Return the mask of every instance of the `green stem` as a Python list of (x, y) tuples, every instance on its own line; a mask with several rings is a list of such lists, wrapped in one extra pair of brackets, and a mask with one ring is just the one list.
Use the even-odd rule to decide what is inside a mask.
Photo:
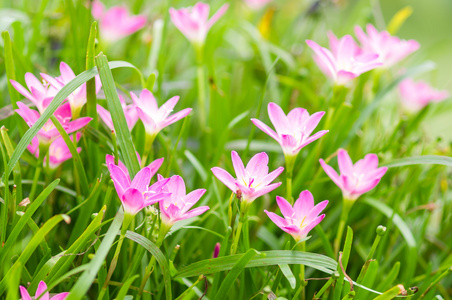
[(141, 162), (141, 168), (143, 168), (147, 165), (147, 161), (150, 159), (151, 161), (153, 158), (153, 143), (155, 139), (156, 135), (155, 134), (153, 135), (146, 133), (145, 140), (144, 151), (143, 156)]
[[(143, 279), (141, 283), (137, 297), (137, 300), (140, 300), (145, 286), (147, 281), (150, 276), (153, 269), (156, 261), (155, 256), (152, 256), (152, 257), (148, 265), (145, 269), (145, 273)], [(161, 225), (157, 242), (156, 241), (156, 245), (159, 249), (163, 243), (164, 240), (171, 227), (171, 226), (161, 223)]]
[(293, 176), (293, 170), (296, 157), (295, 155), (285, 155), (286, 169), (286, 200), (290, 202), (289, 203), (293, 204), (292, 184)]
[(177, 296), (176, 300), (180, 300), (185, 299), (185, 298), (188, 294), (198, 283), (204, 279), (205, 279), (205, 277), (204, 275), (200, 275), (197, 280), (196, 282), (195, 282), (186, 290), (178, 297)]
[(233, 242), (231, 254), (236, 254), (239, 241), (243, 225), (243, 224), (246, 220), (249, 206), (249, 203), (245, 201), (242, 201), (240, 211), (239, 221), (238, 225), (236, 229), (236, 233), (235, 233)]
[[(37, 167), (33, 178), (33, 182), (29, 196), (30, 201), (33, 201), (36, 191), (37, 187), (37, 183), (43, 167), (44, 159), (48, 151), (49, 147), (49, 145), (44, 145), (40, 144), (39, 147), (39, 155), (37, 163)], [(50, 159), (46, 160), (49, 161), (49, 160)]]
[(342, 237), (348, 217), (348, 215), (355, 201), (343, 198), (343, 203), (342, 212), (341, 214), (340, 221), (336, 237), (334, 241), (334, 250), (337, 255), (339, 254), (339, 250), (341, 241), (342, 241)]
[(206, 128), (206, 109), (207, 111), (206, 104), (206, 76), (204, 68), (203, 57), (203, 53), (204, 49), (203, 45), (195, 45), (195, 47), (197, 58), (197, 77), (198, 99), (198, 105), (199, 115), (200, 127), (204, 132)]
[(134, 217), (135, 216), (130, 214), (126, 213), (125, 213), (120, 236), (115, 252), (114, 256), (110, 264), (109, 271), (108, 269), (107, 277), (105, 281), (101, 291), (97, 299), (102, 300), (107, 290), (109, 282), (116, 267), (119, 256), (125, 236), (126, 233)]
[[(300, 281), (301, 295), (301, 299), (304, 300), (306, 299), (305, 289), (303, 288), (307, 285), (307, 281), (305, 281), (305, 267), (304, 265), (300, 265), (300, 271), (299, 275)], [(307, 251), (306, 250), (306, 242), (301, 242), (299, 245), (299, 250), (303, 252)]]

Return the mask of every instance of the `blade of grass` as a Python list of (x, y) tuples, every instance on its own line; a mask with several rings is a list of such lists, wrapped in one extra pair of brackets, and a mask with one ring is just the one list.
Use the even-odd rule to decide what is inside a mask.
[(93, 259), (90, 261), (89, 266), (73, 286), (68, 297), (67, 296), (66, 300), (78, 300), (84, 297), (94, 281), (99, 270), (105, 260), (116, 237), (121, 227), (124, 217), (121, 207), (115, 217), (107, 232), (98, 249)]
[(56, 179), (45, 188), (41, 193), (28, 207), (24, 214), (19, 220), (12, 230), (7, 239), (4, 245), (1, 249), (0, 256), (0, 265), (2, 265), (5, 258), (11, 247), (15, 244), (18, 237), (23, 228), (27, 223), (34, 213), (40, 206), (47, 197), (53, 191), (60, 181), (59, 179)]
[(56, 215), (49, 219), (39, 230), (33, 237), (22, 252), (18, 259), (7, 273), (3, 279), (0, 283), (0, 297), (4, 293), (6, 286), (5, 286), (7, 279), (14, 268), (19, 264), (24, 265), (29, 259), (35, 250), (48, 233), (60, 222), (64, 220), (69, 223), (69, 217), (65, 215)]
[(129, 171), (132, 179), (140, 169), (136, 153), (136, 152), (121, 104), (119, 98), (111, 70), (108, 64), (107, 57), (101, 52), (95, 59), (99, 74), (107, 101), (107, 104), (113, 121), (114, 127), (117, 137), (117, 141), (122, 154), (123, 161)]
[(452, 167), (452, 157), (436, 155), (423, 155), (425, 156), (410, 157), (406, 157), (389, 161), (381, 164), (381, 166), (392, 167), (397, 167), (413, 165), (420, 165), (424, 164), (429, 165), (433, 164), (434, 165), (442, 165)]

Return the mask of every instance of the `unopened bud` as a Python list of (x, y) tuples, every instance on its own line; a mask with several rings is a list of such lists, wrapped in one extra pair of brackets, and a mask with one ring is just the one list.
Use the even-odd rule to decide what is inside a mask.
[(384, 236), (386, 232), (387, 228), (385, 226), (379, 225), (376, 230), (376, 233), (380, 236)]

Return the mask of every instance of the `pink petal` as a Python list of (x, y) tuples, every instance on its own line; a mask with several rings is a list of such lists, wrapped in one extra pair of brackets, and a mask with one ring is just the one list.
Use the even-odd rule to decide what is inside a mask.
[(301, 221), (304, 217), (308, 215), (309, 212), (313, 209), (314, 205), (314, 200), (313, 196), (311, 192), (307, 190), (305, 190), (300, 193), (299, 198), (295, 201), (294, 208), (295, 215), (297, 216), (297, 220), (301, 222)]
[(147, 167), (150, 169), (151, 173), (151, 177), (153, 177), (161, 166), (164, 160), (164, 158), (159, 158), (150, 163)]
[(284, 170), (284, 168), (283, 167), (279, 167), (267, 175), (261, 180), (260, 184), (262, 185), (266, 185), (270, 183), (278, 177)]
[(61, 76), (64, 82), (67, 83), (69, 82), (76, 77), (73, 71), (70, 67), (69, 65), (64, 62), (61, 62), (60, 65), (60, 70)]
[(326, 207), (329, 202), (328, 200), (324, 200), (312, 208), (308, 213), (306, 217), (306, 221), (309, 222), (311, 222), (311, 220), (314, 220)]
[(235, 183), (236, 181), (228, 172), (221, 168), (217, 167), (212, 167), (211, 170), (215, 176), (233, 192), (235, 193), (237, 192), (237, 188)]
[(233, 165), (234, 170), (238, 179), (242, 179), (246, 178), (245, 168), (241, 159), (236, 151), (232, 151), (231, 153), (231, 157)]
[(268, 156), (264, 151), (253, 156), (248, 163), (246, 167), (246, 172), (252, 177), (257, 178), (261, 178), (265, 177), (268, 173), (268, 163), (269, 161)]
[(47, 286), (44, 281), (40, 281), (40, 282), (36, 291), (35, 296), (36, 299), (43, 294), (45, 294), (39, 299), (45, 300), (49, 300), (49, 293), (44, 291), (48, 290), (47, 289)]
[(32, 299), (29, 294), (25, 287), (21, 286), (19, 287), (22, 300), (32, 300)]
[(294, 214), (294, 212), (293, 208), (289, 202), (285, 199), (279, 196), (277, 196), (276, 199), (276, 201), (278, 205), (283, 216), (287, 219), (292, 219)]
[(69, 294), (68, 292), (64, 292), (66, 293), (61, 293), (54, 296), (49, 300), (65, 300)]
[(251, 120), (253, 123), (255, 125), (264, 132), (274, 139), (279, 142), (279, 138), (278, 134), (265, 124), (259, 120), (257, 119), (251, 119)]
[(130, 187), (139, 190), (140, 192), (144, 192), (146, 190), (150, 183), (151, 177), (151, 172), (149, 168), (145, 167), (138, 172), (131, 183)]
[(193, 191), (188, 194), (183, 198), (184, 204), (182, 211), (182, 213), (184, 213), (190, 209), (193, 205), (197, 203), (202, 196), (203, 196), (206, 191), (205, 189), (198, 189)]
[(179, 220), (182, 220), (194, 217), (202, 214), (211, 208), (208, 207), (210, 206), (200, 206), (202, 207), (198, 207), (181, 215), (177, 218), (177, 222)]
[(124, 193), (121, 198), (124, 208), (125, 211), (133, 215), (134, 215), (138, 212), (144, 207), (144, 203), (143, 194), (142, 192), (134, 188), (128, 188)]
[(163, 128), (174, 123), (179, 120), (189, 115), (192, 110), (191, 108), (186, 108), (181, 111), (174, 114), (169, 117), (162, 122), (159, 127)]
[(225, 13), (228, 9), (229, 8), (229, 4), (227, 3), (220, 7), (220, 8), (209, 20), (206, 25), (207, 30), (209, 30), (213, 24), (217, 22)]
[(286, 134), (292, 132), (291, 128), (291, 124), (289, 124), (288, 119), (285, 114), (281, 108), (281, 107), (276, 104), (271, 102), (268, 106), (268, 113), (271, 121), (275, 128), (277, 133), (280, 134)]
[(323, 220), (325, 216), (325, 214), (323, 214), (317, 217), (313, 220), (305, 227), (301, 230), (300, 237), (304, 237), (307, 236), (308, 233)]
[(79, 118), (67, 124), (68, 125), (66, 130), (67, 134), (72, 133), (82, 128), (88, 124), (92, 119), (91, 117), (81, 117), (83, 118)]
[(339, 168), (341, 175), (350, 176), (352, 176), (353, 172), (354, 172), (353, 163), (350, 157), (347, 152), (343, 149), (339, 149), (338, 152), (338, 162)]
[(322, 159), (319, 160), (319, 161), (326, 174), (327, 174), (338, 187), (342, 188), (343, 186), (342, 182), (338, 174), (332, 167), (325, 163), (326, 162)]
[(286, 220), (283, 218), (272, 212), (270, 212), (266, 210), (263, 211), (268, 215), (268, 216), (276, 225), (282, 229), (283, 227), (288, 225), (287, 220)]

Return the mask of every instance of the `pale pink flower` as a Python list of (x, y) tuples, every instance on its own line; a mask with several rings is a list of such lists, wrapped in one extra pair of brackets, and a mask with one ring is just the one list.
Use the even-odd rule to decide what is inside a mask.
[[(184, 181), (181, 176), (175, 175), (170, 177), (168, 183), (163, 187), (163, 191), (167, 193), (171, 193), (171, 195), (159, 201), (159, 207), (163, 224), (169, 228), (178, 221), (194, 217), (200, 215), (209, 210), (209, 206), (202, 206), (190, 210), (194, 204), (195, 205), (206, 191), (205, 189), (198, 189), (186, 194), (186, 189)], [(158, 176), (159, 182), (168, 180), (159, 175)]]
[[(121, 95), (119, 95), (120, 102), (123, 109), (127, 124), (130, 131), (133, 129), (139, 119), (137, 109), (136, 111), (136, 107), (135, 103), (127, 105), (125, 101)], [(97, 105), (97, 111), (102, 120), (107, 126), (110, 130), (114, 130), (114, 127), (110, 112), (106, 109), (100, 105)]]
[(272, 212), (265, 211), (269, 218), (279, 227), (284, 231), (290, 234), (297, 241), (299, 241), (307, 236), (310, 231), (324, 219), (325, 215), (326, 214), (318, 215), (324, 210), (328, 203), (328, 200), (323, 201), (314, 206), (314, 199), (312, 194), (307, 190), (300, 193), (299, 197), (295, 202), (293, 206), (286, 200), (284, 198), (277, 196), (276, 199), (278, 205), (284, 218)]
[(250, 119), (256, 126), (278, 142), (281, 146), (285, 155), (288, 156), (296, 156), (302, 148), (326, 134), (329, 130), (323, 130), (318, 132), (311, 136), (311, 134), (318, 124), (325, 113), (326, 112), (317, 112), (311, 115), (303, 108), (295, 108), (289, 112), (286, 116), (281, 107), (274, 103), (269, 103), (268, 108), (268, 113), (271, 121), (276, 130), (276, 132), (261, 121), (257, 119)]
[[(63, 103), (54, 113), (55, 116), (59, 121), (65, 130), (68, 134), (72, 133), (80, 129), (88, 124), (93, 118), (88, 117), (84, 117), (76, 119), (72, 121), (71, 120), (72, 117), (70, 105), (69, 103)], [(37, 137), (40, 144), (46, 145), (50, 145), (54, 140), (60, 136), (59, 132), (50, 119), (44, 124), (44, 125), (38, 132)], [(40, 117), (40, 113), (36, 111), (31, 109), (27, 106), (21, 102), (17, 102), (19, 109), (14, 110), (24, 119), (28, 126), (33, 126)]]
[(373, 189), (380, 181), (382, 177), (386, 172), (388, 168), (384, 167), (378, 168), (378, 158), (376, 154), (368, 154), (362, 159), (358, 161), (354, 164), (347, 152), (343, 149), (338, 149), (338, 162), (340, 173), (340, 175), (322, 159), (319, 160), (325, 172), (342, 191), (344, 199), (349, 200), (356, 200), (361, 195)]
[(263, 8), (265, 6), (273, 0), (244, 0), (244, 1), (251, 9), (256, 10)]
[(280, 186), (281, 182), (271, 184), (271, 182), (283, 172), (284, 168), (280, 167), (268, 174), (268, 161), (269, 163), (268, 155), (264, 152), (259, 153), (252, 157), (245, 168), (242, 161), (237, 152), (232, 151), (231, 156), (233, 165), (237, 178), (233, 178), (227, 171), (219, 167), (215, 167), (211, 169), (214, 175), (233, 192), (237, 194), (238, 190), (241, 195), (241, 200), (250, 203), (259, 197), (270, 192)]
[(372, 24), (367, 24), (367, 36), (360, 26), (355, 26), (355, 33), (362, 46), (364, 53), (375, 53), (379, 55), (379, 60), (383, 65), (385, 67), (390, 67), (400, 61), (413, 52), (419, 49), (420, 46), (418, 42), (414, 40), (401, 40), (397, 37), (392, 36), (386, 31), (378, 32)]
[(99, 1), (94, 1), (92, 7), (92, 14), (94, 18), (98, 20), (101, 37), (104, 41), (111, 43), (115, 42), (134, 33), (144, 27), (147, 21), (145, 15), (131, 15), (125, 6), (115, 6), (106, 11), (104, 5)]
[(38, 79), (31, 73), (27, 72), (25, 75), (25, 80), (28, 90), (19, 83), (13, 80), (10, 80), (11, 84), (18, 92), (33, 103), (41, 114), (44, 112), (47, 107), (51, 102), (56, 94), (57, 94), (58, 90), (54, 88), (50, 85), (48, 83), (44, 83)]
[(131, 96), (137, 109), (138, 115), (144, 125), (147, 135), (155, 137), (163, 128), (187, 116), (191, 112), (192, 108), (187, 108), (170, 116), (170, 114), (180, 98), (177, 96), (173, 97), (159, 108), (156, 100), (151, 92), (144, 88), (138, 98), (132, 91)]
[[(44, 160), (44, 165), (46, 165), (46, 161), (48, 156), (50, 158), (49, 162), (49, 166), (51, 169), (55, 169), (60, 166), (64, 162), (72, 158), (72, 155), (63, 138), (59, 137), (49, 146), (48, 152)], [(39, 142), (37, 137), (34, 137), (31, 144), (27, 148), (34, 156), (39, 157)], [(81, 137), (81, 133), (77, 131), (76, 137), (78, 142)], [(77, 150), (80, 154), (82, 148), (78, 146)], [(73, 142), (73, 137), (71, 134), (70, 138)]]
[(382, 65), (382, 64), (379, 60), (378, 54), (374, 53), (363, 53), (354, 40), (350, 35), (347, 35), (338, 40), (333, 33), (329, 32), (328, 34), (331, 50), (320, 46), (312, 40), (306, 40), (307, 45), (316, 53), (314, 59), (321, 70), (326, 76), (331, 78), (336, 84), (341, 85), (347, 84), (349, 81), (363, 73), (373, 69)]
[(446, 99), (450, 96), (448, 91), (444, 90), (438, 90), (433, 88), (427, 83), (423, 81), (414, 82), (412, 79), (409, 78), (404, 80), (399, 84), (398, 88), (401, 101), (402, 104), (405, 109), (410, 112), (415, 112), (420, 110), (424, 107), (431, 102), (438, 102), (442, 101)]
[[(44, 300), (64, 300), (69, 294), (68, 292), (60, 293), (50, 298), (50, 296), (49, 292), (43, 292), (47, 290), (47, 286), (45, 282), (41, 280), (36, 291), (35, 296), (33, 299), (38, 299), (43, 293), (43, 296), (39, 299)], [(25, 287), (21, 286), (19, 287), (22, 300), (32, 300), (32, 299), (29, 293)]]
[(117, 166), (114, 162), (114, 157), (107, 154), (106, 159), (107, 166), (114, 184), (117, 194), (123, 205), (125, 212), (131, 215), (134, 215), (144, 208), (168, 197), (170, 194), (163, 191), (162, 188), (166, 185), (169, 180), (161, 180), (149, 186), (152, 177), (160, 167), (163, 162), (163, 157), (154, 161), (146, 167), (142, 168), (135, 176), (132, 181), (127, 169), (123, 163), (119, 161)]
[(208, 20), (210, 7), (209, 4), (198, 2), (193, 7), (177, 9), (170, 8), (169, 12), (172, 21), (177, 28), (185, 35), (187, 39), (193, 43), (203, 45), (205, 41), (207, 34), (210, 29), (220, 18), (227, 10), (230, 4), (225, 4)]
[[(49, 82), (52, 87), (58, 91), (62, 89), (62, 88), (76, 77), (75, 73), (73, 71), (69, 65), (64, 62), (60, 62), (60, 70), (61, 76), (54, 78), (46, 73), (41, 73), (42, 78), (48, 82)], [(86, 88), (86, 83), (84, 83), (73, 92), (69, 95), (67, 99), (70, 104), (72, 113), (74, 116), (78, 117), (82, 108), (87, 101)], [(102, 85), (100, 79), (98, 75), (95, 75), (96, 95), (100, 90)]]

